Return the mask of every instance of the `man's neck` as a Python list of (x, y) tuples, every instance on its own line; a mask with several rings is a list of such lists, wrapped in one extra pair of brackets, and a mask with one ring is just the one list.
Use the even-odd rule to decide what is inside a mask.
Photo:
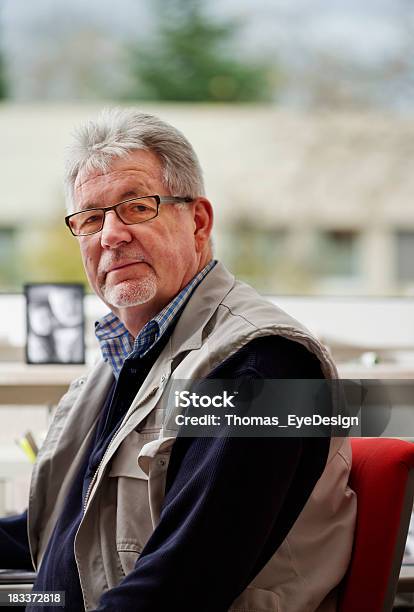
[(164, 303), (156, 304), (151, 300), (148, 304), (144, 304), (133, 307), (118, 309), (115, 313), (125, 326), (133, 337), (135, 339), (146, 323), (152, 319), (166, 306), (168, 302)]

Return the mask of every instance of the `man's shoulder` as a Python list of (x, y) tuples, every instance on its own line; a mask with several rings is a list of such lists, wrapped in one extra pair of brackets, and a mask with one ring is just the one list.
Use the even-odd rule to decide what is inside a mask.
[(281, 308), (268, 297), (260, 295), (255, 289), (246, 283), (236, 280), (233, 286), (219, 304), (212, 329), (217, 338), (222, 338), (221, 342), (225, 342), (238, 336), (244, 337), (247, 342), (251, 342), (256, 338), (262, 337), (277, 336), (291, 341), (289, 345), (282, 343), (284, 350), (297, 350), (296, 344), (304, 345), (313, 352), (312, 348), (320, 347), (320, 344), (311, 331), (303, 324)]
[(268, 297), (260, 294), (253, 287), (246, 283), (236, 279), (233, 286), (223, 299), (219, 305), (224, 308), (233, 316), (240, 317), (254, 325), (258, 323), (275, 322), (281, 325), (290, 325), (305, 329), (303, 325), (288, 313), (281, 308)]
[[(322, 364), (324, 375), (328, 377), (335, 377), (335, 367), (326, 350), (307, 328), (302, 324), (247, 284), (232, 278), (232, 282), (227, 284), (226, 291), (217, 290), (222, 279), (220, 269), (217, 275), (217, 287), (212, 276), (209, 283), (199, 289), (198, 300), (193, 304), (194, 308), (192, 312), (193, 324), (198, 325), (199, 343), (194, 347), (199, 349), (198, 354), (192, 353), (190, 370), (204, 375), (252, 342), (257, 340), (258, 344), (250, 345), (250, 352), (254, 349), (256, 361), (261, 357), (269, 342), (269, 351), (274, 355), (280, 352), (286, 355), (292, 351), (292, 363), (303, 359), (308, 362), (312, 355), (316, 357), (317, 362)], [(221, 291), (220, 299), (216, 299), (214, 305), (208, 298), (213, 287), (216, 289), (216, 297)], [(201, 308), (209, 303), (209, 313), (206, 317)], [(273, 337), (273, 340), (258, 341), (264, 337)], [(275, 340), (276, 336), (285, 340)], [(214, 268), (209, 274), (215, 273)]]

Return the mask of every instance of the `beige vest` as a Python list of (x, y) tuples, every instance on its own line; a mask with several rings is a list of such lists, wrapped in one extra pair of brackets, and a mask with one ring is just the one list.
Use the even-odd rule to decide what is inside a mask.
[[(326, 378), (336, 378), (336, 369), (325, 348), (299, 323), (260, 296), (250, 287), (235, 280), (222, 264), (217, 263), (190, 298), (171, 337), (144, 382), (110, 444), (96, 473), (87, 496), (84, 515), (75, 539), (75, 553), (86, 610), (95, 608), (103, 591), (114, 587), (132, 570), (139, 555), (158, 522), (164, 495), (166, 474), (175, 434), (163, 427), (163, 406), (169, 381), (202, 378), (213, 368), (254, 338), (272, 334), (284, 336), (302, 344), (318, 357)], [(336, 609), (334, 593), (330, 593), (344, 575), (350, 557), (356, 511), (356, 497), (347, 485), (351, 459), (348, 439), (332, 439), (327, 465), (312, 494), (288, 536), (268, 563), (230, 608), (231, 612), (330, 612)], [(87, 377), (74, 381), (60, 402), (33, 471), (30, 494), (28, 527), (30, 547), (35, 568), (40, 564), (49, 538), (91, 437), (112, 380), (110, 366), (100, 360)]]

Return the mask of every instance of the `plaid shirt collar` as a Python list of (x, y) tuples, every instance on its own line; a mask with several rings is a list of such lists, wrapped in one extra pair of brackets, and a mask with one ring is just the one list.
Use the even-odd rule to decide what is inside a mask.
[(105, 361), (109, 362), (117, 379), (127, 356), (139, 358), (147, 353), (163, 335), (179, 311), (184, 305), (194, 290), (216, 264), (216, 260), (211, 260), (182, 290), (179, 294), (152, 319), (146, 323), (137, 336), (135, 340), (117, 316), (110, 312), (95, 323), (95, 334), (99, 342), (102, 355)]

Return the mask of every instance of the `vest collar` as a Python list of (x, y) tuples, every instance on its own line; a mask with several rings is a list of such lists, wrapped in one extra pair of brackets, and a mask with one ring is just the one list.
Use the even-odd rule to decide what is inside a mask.
[(219, 305), (234, 285), (235, 281), (234, 277), (219, 260), (214, 267), (198, 286), (191, 297), (188, 301), (172, 335), (170, 342), (171, 354), (172, 359), (181, 352), (200, 348), (202, 344), (202, 337), (204, 328), (216, 310)]

